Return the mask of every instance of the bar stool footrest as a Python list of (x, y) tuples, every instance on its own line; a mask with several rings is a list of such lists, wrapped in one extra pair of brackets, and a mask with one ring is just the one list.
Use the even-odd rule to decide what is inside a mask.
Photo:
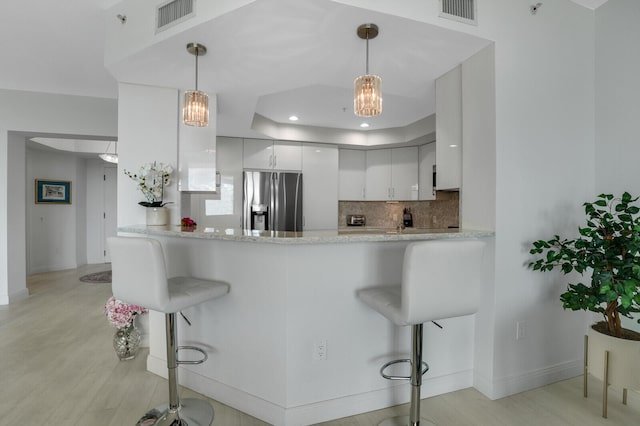
[[(380, 375), (384, 378), (390, 380), (410, 380), (412, 376), (406, 376), (388, 375), (383, 371), (392, 365), (403, 363), (407, 363), (411, 364), (412, 360), (410, 359), (398, 359), (385, 363), (380, 369)], [(429, 370), (429, 366), (426, 362), (422, 362), (422, 368), (421, 375), (423, 375)]]
[(191, 364), (189, 365), (201, 364), (205, 362), (208, 358), (208, 356), (206, 352), (202, 349), (198, 347), (194, 346), (178, 346), (178, 351), (183, 350), (193, 350), (199, 352), (203, 355), (203, 358), (198, 360), (177, 360), (176, 363), (179, 364)]

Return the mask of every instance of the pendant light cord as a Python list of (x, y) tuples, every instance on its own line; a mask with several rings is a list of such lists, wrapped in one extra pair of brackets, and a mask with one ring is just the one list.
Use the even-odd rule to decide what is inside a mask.
[(367, 28), (366, 33), (366, 69), (365, 74), (368, 75), (369, 75), (369, 31)]
[(198, 91), (198, 63), (199, 49), (200, 48), (196, 47), (195, 52), (195, 90)]

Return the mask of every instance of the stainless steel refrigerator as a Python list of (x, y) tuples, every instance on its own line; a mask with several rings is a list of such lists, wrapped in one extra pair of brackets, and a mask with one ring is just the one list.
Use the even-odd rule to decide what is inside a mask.
[(302, 232), (302, 174), (293, 172), (275, 172), (245, 171), (243, 175), (243, 228), (254, 230), (287, 231)]

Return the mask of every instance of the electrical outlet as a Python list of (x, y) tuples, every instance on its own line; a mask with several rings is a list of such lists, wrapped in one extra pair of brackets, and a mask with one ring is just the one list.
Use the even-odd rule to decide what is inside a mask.
[(318, 361), (323, 361), (327, 359), (327, 341), (325, 340), (319, 340), (313, 343), (313, 360)]
[(523, 321), (518, 321), (516, 324), (516, 340), (520, 340), (525, 338), (526, 337), (526, 333), (525, 322)]
[(397, 222), (398, 218), (397, 214), (393, 214), (393, 219), (394, 223)]

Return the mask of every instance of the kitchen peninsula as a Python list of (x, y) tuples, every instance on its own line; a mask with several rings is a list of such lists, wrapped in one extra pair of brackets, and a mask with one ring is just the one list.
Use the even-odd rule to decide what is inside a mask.
[[(270, 233), (234, 229), (222, 230), (210, 228), (183, 233), (179, 227), (156, 227), (133, 226), (118, 228), (121, 235), (157, 238), (164, 246), (169, 276), (185, 274), (229, 282), (232, 291), (224, 298), (204, 303), (184, 312), (193, 325), (189, 327), (180, 320), (179, 333), (181, 344), (196, 344), (208, 350), (209, 360), (201, 366), (181, 366), (180, 384), (275, 425), (299, 425), (310, 424), (407, 402), (410, 388), (406, 382), (391, 382), (379, 377), (378, 370), (383, 363), (409, 353), (410, 344), (409, 329), (395, 327), (384, 318), (362, 304), (356, 297), (356, 289), (400, 282), (404, 249), (411, 241), (450, 238), (486, 238), (492, 247), (493, 232), (462, 230), (386, 230), (286, 232)], [(472, 386), (475, 351), (475, 317), (470, 316), (442, 321), (443, 329), (425, 325), (425, 358), (432, 368), (424, 377), (423, 393), (425, 397)], [(150, 352), (147, 364), (149, 370), (162, 376), (166, 371), (162, 314), (152, 313), (150, 317)], [(486, 259), (486, 275), (491, 267), (492, 255)]]

